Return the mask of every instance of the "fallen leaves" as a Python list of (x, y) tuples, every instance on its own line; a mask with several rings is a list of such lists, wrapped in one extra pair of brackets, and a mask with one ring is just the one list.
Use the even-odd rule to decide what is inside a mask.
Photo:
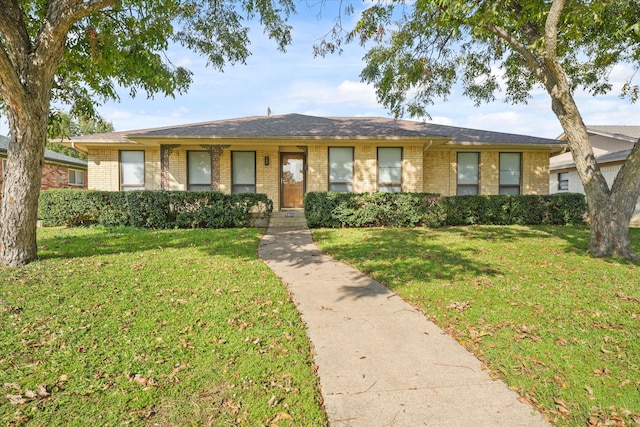
[(47, 384), (40, 384), (35, 391), (26, 388), (22, 394), (20, 386), (15, 383), (5, 383), (4, 387), (13, 389), (19, 392), (19, 394), (10, 394), (4, 395), (9, 401), (12, 405), (19, 405), (28, 403), (32, 401), (38, 401), (46, 398), (52, 395), (47, 389)]

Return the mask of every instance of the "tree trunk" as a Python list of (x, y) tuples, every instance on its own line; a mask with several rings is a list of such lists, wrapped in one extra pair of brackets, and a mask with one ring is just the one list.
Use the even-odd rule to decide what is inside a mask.
[(24, 265), (36, 259), (37, 255), (36, 230), (38, 210), (38, 201), (41, 184), (48, 115), (48, 102), (43, 106), (38, 104), (37, 98), (29, 105), (21, 105), (19, 109), (8, 108), (8, 115), (11, 132), (9, 138), (7, 164), (2, 191), (2, 205), (0, 211), (0, 261), (6, 266), (17, 266)]
[(552, 107), (562, 125), (570, 149), (585, 191), (589, 214), (590, 228), (589, 250), (595, 257), (621, 257), (637, 260), (637, 256), (630, 245), (629, 234), (629, 224), (637, 201), (640, 196), (640, 144), (636, 144), (625, 164), (620, 171), (611, 189), (609, 187), (595, 158), (587, 130), (573, 98), (568, 90), (550, 91), (552, 98)]

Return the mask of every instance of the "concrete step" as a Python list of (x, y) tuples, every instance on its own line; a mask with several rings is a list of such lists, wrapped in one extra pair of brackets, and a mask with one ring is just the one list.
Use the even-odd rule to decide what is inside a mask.
[(270, 223), (270, 227), (281, 228), (302, 228), (307, 227), (306, 219), (304, 215), (304, 211), (300, 209), (301, 210), (289, 210), (274, 212), (271, 214)]

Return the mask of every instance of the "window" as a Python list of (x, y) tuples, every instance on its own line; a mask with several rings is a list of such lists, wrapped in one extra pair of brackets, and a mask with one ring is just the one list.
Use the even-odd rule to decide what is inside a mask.
[(209, 153), (205, 151), (187, 151), (187, 160), (188, 176), (187, 178), (189, 191), (211, 191), (212, 188), (211, 183), (211, 158)]
[(457, 195), (475, 195), (479, 194), (479, 159), (480, 155), (476, 152), (470, 153), (457, 153)]
[(352, 192), (353, 171), (354, 147), (329, 147), (329, 191), (340, 192)]
[(561, 191), (568, 191), (569, 187), (569, 173), (567, 172), (561, 172), (563, 173), (558, 173), (558, 190)]
[(84, 186), (84, 171), (80, 170), (68, 169), (68, 181), (69, 185), (82, 186)]
[(120, 186), (122, 191), (137, 190), (144, 190), (145, 183), (144, 156), (144, 151), (120, 151), (120, 165), (121, 171), (120, 180), (121, 184)]
[(256, 193), (256, 153), (253, 151), (232, 151), (232, 193)]
[(521, 153), (499, 153), (499, 194), (503, 195), (512, 194), (520, 194), (521, 164)]
[(378, 192), (402, 192), (402, 148), (378, 148)]
[(2, 158), (1, 167), (2, 165), (2, 170), (1, 172), (3, 178), (5, 174), (7, 169), (7, 160), (6, 158)]

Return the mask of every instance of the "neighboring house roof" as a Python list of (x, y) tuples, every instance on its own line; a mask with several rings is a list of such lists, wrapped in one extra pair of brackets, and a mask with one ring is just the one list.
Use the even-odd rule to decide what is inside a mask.
[[(634, 143), (640, 138), (640, 126), (632, 125), (590, 125), (586, 127), (589, 134), (598, 135)], [(564, 133), (557, 138), (560, 140), (566, 140), (566, 136)]]
[[(45, 162), (50, 163), (63, 164), (61, 165), (80, 167), (86, 169), (87, 167), (87, 161), (69, 156), (46, 149), (45, 152)], [(8, 146), (9, 138), (0, 135), (0, 153), (4, 154), (6, 155)]]
[[(630, 155), (631, 149), (621, 151), (609, 153), (598, 156), (595, 157), (598, 164), (603, 164), (624, 161)], [(571, 168), (575, 168), (575, 163), (572, 161), (566, 161), (568, 162), (556, 163), (558, 164), (552, 163), (549, 169), (554, 170)]]
[(436, 139), (456, 145), (493, 144), (539, 145), (561, 149), (565, 145), (562, 141), (551, 139), (433, 124), (413, 121), (374, 117), (318, 117), (296, 114), (274, 116), (258, 116), (148, 129), (81, 136), (71, 139), (76, 143), (129, 143), (136, 140), (151, 139), (203, 139), (207, 138), (228, 139), (248, 138), (253, 139), (411, 139)]

